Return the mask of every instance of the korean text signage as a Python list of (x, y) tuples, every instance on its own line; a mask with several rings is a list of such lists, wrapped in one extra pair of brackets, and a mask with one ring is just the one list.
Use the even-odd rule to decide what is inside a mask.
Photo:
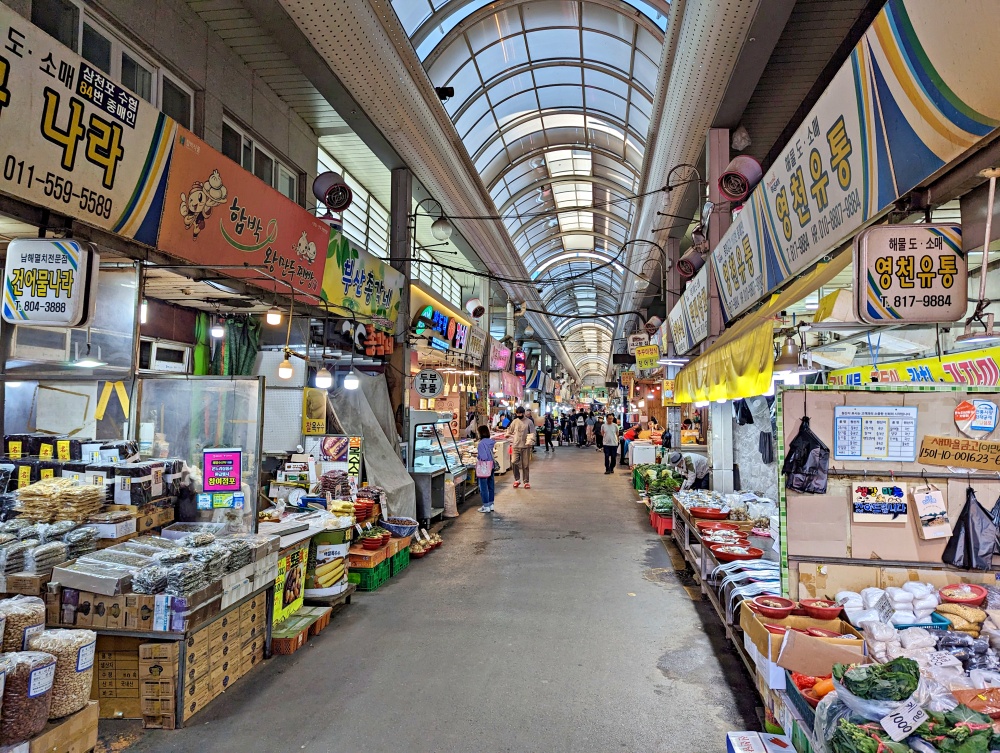
[(865, 523), (907, 523), (906, 484), (870, 484), (862, 483), (852, 485), (852, 518), (854, 522)]
[(514, 372), (523, 388), (526, 384), (526, 352), (519, 350), (514, 352)]
[[(750, 197), (711, 257), (726, 321), (741, 314), (793, 276), (805, 270), (902, 195), (986, 137), (997, 127), (1000, 116), (1000, 84), (969, 74), (988, 65), (989, 31), (1000, 25), (1000, 3), (928, 3), (915, 0), (889, 0)], [(919, 256), (913, 273), (919, 292)]]
[(670, 338), (674, 345), (674, 352), (679, 355), (685, 354), (694, 346), (690, 336), (683, 301), (678, 301), (668, 314), (667, 321), (667, 325), (669, 329)]
[(839, 406), (835, 408), (834, 447), (834, 458), (838, 460), (877, 460), (913, 462), (916, 456), (917, 424), (917, 407), (885, 406), (881, 407)]
[(657, 369), (660, 352), (658, 346), (654, 345), (645, 345), (637, 348), (635, 353), (636, 359), (636, 366), (640, 369)]
[(237, 448), (220, 448), (216, 449), (205, 449), (204, 454), (204, 479), (203, 488), (209, 492), (240, 491), (241, 485), (242, 450)]
[(706, 264), (701, 270), (688, 284), (681, 299), (690, 329), (692, 346), (701, 342), (707, 338), (709, 333), (709, 310), (708, 306), (709, 286), (709, 268)]
[(628, 336), (627, 344), (628, 354), (631, 355), (635, 355), (638, 348), (644, 346), (648, 346), (650, 341), (649, 333), (641, 332), (637, 332)]
[(944, 436), (926, 435), (922, 439), (918, 461), (930, 465), (970, 468), (994, 471), (1000, 471), (1000, 442), (983, 441), (972, 439), (958, 439)]
[(445, 341), (441, 349), (453, 349), (461, 351), (465, 351), (470, 326), (440, 307), (431, 302), (420, 304), (419, 297), (428, 302), (428, 298), (425, 294), (415, 295), (418, 289), (411, 287), (411, 303), (413, 310), (417, 312), (413, 323), (415, 334), (419, 336), (436, 332)]
[(376, 329), (386, 332), (392, 332), (398, 315), (405, 278), (403, 274), (363, 249), (358, 249), (351, 245), (340, 231), (330, 233), (328, 244), (325, 246), (326, 262), (322, 285), (322, 297), (324, 301), (356, 312), (362, 320), (370, 320)]
[(855, 297), (858, 315), (861, 321), (877, 324), (886, 322), (921, 323), (953, 322), (965, 316), (967, 307), (967, 263), (962, 248), (961, 227), (957, 225), (881, 225), (864, 230), (856, 236), (854, 245)]
[(443, 394), (444, 390), (444, 376), (439, 372), (433, 369), (422, 369), (414, 378), (413, 387), (420, 397), (426, 399), (436, 398)]
[(302, 433), (306, 436), (317, 436), (326, 434), (327, 391), (323, 389), (306, 387), (303, 391), (302, 420)]
[(511, 350), (498, 341), (491, 339), (490, 343), (489, 364), (490, 371), (506, 371), (509, 365), (511, 354)]
[(352, 493), (352, 498), (356, 498), (356, 493), (360, 483), (362, 463), (362, 453), (363, 437), (351, 436), (349, 440), (347, 463), (347, 471)]
[(151, 105), (115, 83), (6, 6), (0, 5), (0, 165), (3, 177), (1, 191), (116, 233), (154, 246), (164, 195), (167, 167), (177, 125)]
[(99, 258), (96, 253), (77, 242), (68, 240), (16, 239), (9, 243), (5, 267), (2, 312), (3, 321), (14, 324), (29, 324), (35, 326), (79, 327), (86, 323), (92, 308), (90, 294), (97, 286), (89, 284), (96, 281)]
[(469, 328), (466, 340), (466, 354), (469, 361), (476, 366), (480, 366), (482, 363), (487, 341), (489, 337), (488, 333), (484, 330), (472, 324)]
[[(215, 150), (183, 128), (178, 128), (170, 166), (166, 197), (158, 244), (166, 252), (188, 261), (216, 266), (246, 264), (257, 267), (298, 291), (319, 297), (323, 283), (330, 229), (326, 224)], [(261, 277), (257, 269), (225, 271), (235, 277)], [(270, 290), (275, 284), (268, 280), (254, 283)]]
[(954, 415), (957, 428), (965, 435), (975, 438), (985, 438), (997, 428), (998, 420), (998, 405), (990, 400), (971, 399), (973, 400), (964, 400), (957, 405), (954, 411)]
[(882, 364), (878, 370), (868, 366), (834, 370), (828, 373), (828, 384), (843, 385), (860, 385), (875, 382), (935, 382), (981, 386), (1000, 386), (1000, 346), (947, 355), (940, 358), (928, 358)]

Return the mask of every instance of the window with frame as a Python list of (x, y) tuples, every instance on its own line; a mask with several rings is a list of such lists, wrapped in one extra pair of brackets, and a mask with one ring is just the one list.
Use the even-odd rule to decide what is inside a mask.
[[(354, 195), (351, 206), (342, 214), (343, 234), (348, 238), (374, 255), (383, 259), (389, 259), (389, 211), (374, 197), (324, 149), (319, 148), (317, 159), (317, 173), (334, 172), (341, 174)], [(317, 207), (316, 212), (319, 216), (325, 214), (325, 208)]]
[(85, 10), (82, 4), (74, 0), (32, 0), (32, 23), (81, 56), (89, 63), (145, 100), (185, 127), (192, 128), (194, 92), (165, 71), (162, 67), (124, 42), (123, 38)]
[(222, 145), (223, 154), (239, 164), (245, 169), (293, 201), (298, 201), (298, 174), (275, 157), (265, 148), (258, 143), (243, 129), (225, 118), (223, 122)]

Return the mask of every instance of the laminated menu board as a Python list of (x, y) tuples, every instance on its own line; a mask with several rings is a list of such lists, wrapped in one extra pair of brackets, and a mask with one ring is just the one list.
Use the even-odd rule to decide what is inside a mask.
[(835, 408), (834, 445), (834, 460), (879, 460), (889, 462), (914, 462), (917, 452), (917, 408), (898, 406), (839, 406)]

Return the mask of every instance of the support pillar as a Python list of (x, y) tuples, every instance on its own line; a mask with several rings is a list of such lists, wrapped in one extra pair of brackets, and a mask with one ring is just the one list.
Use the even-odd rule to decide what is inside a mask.
[[(410, 294), (412, 243), (410, 224), (412, 201), (412, 173), (404, 167), (392, 170), (391, 179), (390, 212), (390, 265), (403, 274), (405, 279), (395, 331), (395, 347), (390, 362), (392, 368), (387, 373), (387, 382), (397, 430), (403, 442), (409, 442), (409, 395), (410, 357), (409, 334), (411, 318), (410, 303)], [(408, 463), (412, 461), (412, 448), (408, 448)]]
[[(728, 129), (718, 128), (709, 131), (706, 143), (706, 156), (708, 192), (708, 199), (714, 204), (714, 209), (709, 220), (707, 237), (710, 249), (714, 250), (731, 225), (731, 211), (730, 204), (720, 192), (718, 186), (719, 179), (730, 162), (730, 135)], [(718, 288), (714, 274), (709, 274), (709, 336), (702, 346), (702, 352), (709, 347), (722, 332), (724, 328), (721, 305)]]

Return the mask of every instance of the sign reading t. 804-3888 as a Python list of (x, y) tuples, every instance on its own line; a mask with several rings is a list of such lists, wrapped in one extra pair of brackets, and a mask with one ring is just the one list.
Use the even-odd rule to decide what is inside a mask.
[(155, 245), (166, 175), (176, 124), (146, 101), (116, 83), (67, 48), (0, 3), (0, 175), (0, 191), (122, 235)]

